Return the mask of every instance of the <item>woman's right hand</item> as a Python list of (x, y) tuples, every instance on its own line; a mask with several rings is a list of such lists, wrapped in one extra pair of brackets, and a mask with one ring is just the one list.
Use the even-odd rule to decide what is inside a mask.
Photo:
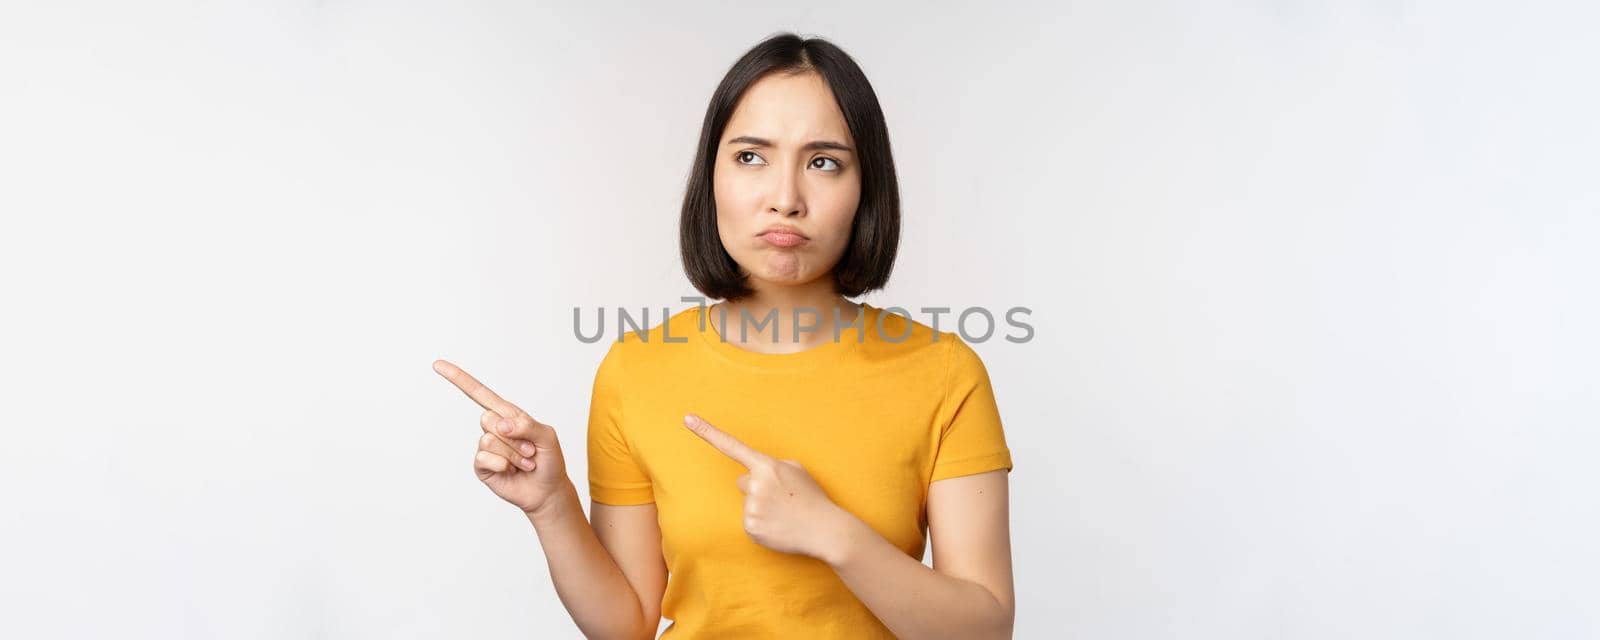
[(538, 510), (562, 491), (569, 482), (560, 446), (554, 428), (536, 421), (524, 411), (503, 399), (462, 369), (444, 360), (436, 360), (432, 368), (485, 409), (479, 420), (483, 433), (479, 438), (474, 464), (476, 474), (495, 494), (530, 514)]

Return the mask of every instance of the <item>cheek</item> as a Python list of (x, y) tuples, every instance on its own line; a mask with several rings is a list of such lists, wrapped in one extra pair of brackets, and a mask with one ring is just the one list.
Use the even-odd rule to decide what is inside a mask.
[(713, 176), (713, 197), (718, 211), (739, 211), (748, 205), (747, 201), (753, 196), (753, 190), (747, 185), (742, 183), (739, 177), (732, 172), (731, 168), (726, 168), (719, 165), (715, 168)]
[(713, 177), (713, 200), (716, 223), (720, 235), (725, 243), (730, 233), (730, 226), (737, 223), (730, 217), (729, 212), (734, 212), (740, 210), (740, 204), (733, 199), (738, 190), (724, 177), (724, 173), (719, 167)]
[(859, 204), (858, 192), (842, 193), (840, 198), (830, 203), (829, 209), (830, 215), (827, 225), (834, 240), (835, 247), (842, 251), (848, 243)]
[(853, 217), (846, 217), (840, 225), (834, 230), (833, 237), (835, 238), (833, 252), (835, 256), (842, 255), (847, 248), (851, 239), (852, 223)]

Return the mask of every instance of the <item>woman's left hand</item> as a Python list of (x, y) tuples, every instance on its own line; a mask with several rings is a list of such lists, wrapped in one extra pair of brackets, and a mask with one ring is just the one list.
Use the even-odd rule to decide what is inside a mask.
[(841, 544), (840, 535), (850, 514), (833, 502), (810, 474), (796, 461), (778, 459), (756, 450), (729, 434), (718, 429), (694, 414), (685, 416), (685, 426), (724, 454), (746, 467), (750, 472), (737, 478), (736, 484), (744, 495), (744, 528), (749, 536), (763, 546), (780, 552), (800, 554), (823, 560)]

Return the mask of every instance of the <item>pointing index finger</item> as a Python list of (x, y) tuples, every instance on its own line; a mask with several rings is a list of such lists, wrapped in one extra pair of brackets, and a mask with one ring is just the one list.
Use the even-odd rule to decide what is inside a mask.
[(766, 463), (768, 456), (750, 447), (733, 436), (722, 431), (694, 414), (689, 414), (684, 417), (685, 425), (693, 432), (721, 452), (752, 471), (756, 466)]
[(514, 418), (521, 412), (518, 408), (502, 398), (465, 371), (453, 364), (441, 359), (433, 362), (433, 369), (440, 375), (449, 381), (480, 406), (505, 418)]

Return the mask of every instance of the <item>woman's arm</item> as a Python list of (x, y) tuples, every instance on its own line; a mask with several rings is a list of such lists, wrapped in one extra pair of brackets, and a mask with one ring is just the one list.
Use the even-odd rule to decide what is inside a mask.
[(855, 516), (846, 517), (836, 531), (837, 541), (830, 556), (823, 558), (866, 606), (898, 637), (907, 640), (942, 638), (1011, 638), (1014, 621), (1014, 601), (1009, 529), (1008, 478), (1006, 469), (934, 481), (929, 488), (928, 515), (933, 551), (933, 569), (910, 557)]
[[(641, 598), (635, 587), (584, 515), (575, 487), (569, 482), (565, 490), (554, 496), (540, 510), (527, 513), (546, 556), (550, 574), (559, 598), (585, 637), (593, 639), (637, 640), (654, 638), (659, 625), (659, 591), (655, 591), (654, 617), (647, 614), (649, 598)], [(643, 539), (649, 532), (638, 529), (633, 523), (654, 524), (653, 512), (643, 517), (610, 518), (604, 523), (610, 531), (607, 535), (626, 557), (648, 557), (636, 551), (635, 539)], [(664, 587), (664, 564), (658, 575), (652, 567), (642, 566), (632, 571), (643, 587), (658, 582)], [(662, 563), (658, 545), (654, 560)], [(621, 523), (627, 531), (613, 531)]]
[[(555, 429), (536, 420), (452, 363), (439, 359), (432, 367), (485, 410), (479, 419), (479, 449), (474, 456), (474, 469), (481, 481), (502, 498), (520, 508), (534, 526), (544, 552), (557, 593), (578, 626), (588, 638), (630, 640), (653, 638), (659, 621), (635, 589), (665, 582), (655, 578), (661, 558), (659, 532), (656, 528), (653, 504), (646, 511), (636, 507), (609, 512), (611, 519), (603, 523), (606, 533), (597, 535), (586, 520), (569, 476)], [(654, 590), (654, 598), (659, 604), (661, 591)]]

